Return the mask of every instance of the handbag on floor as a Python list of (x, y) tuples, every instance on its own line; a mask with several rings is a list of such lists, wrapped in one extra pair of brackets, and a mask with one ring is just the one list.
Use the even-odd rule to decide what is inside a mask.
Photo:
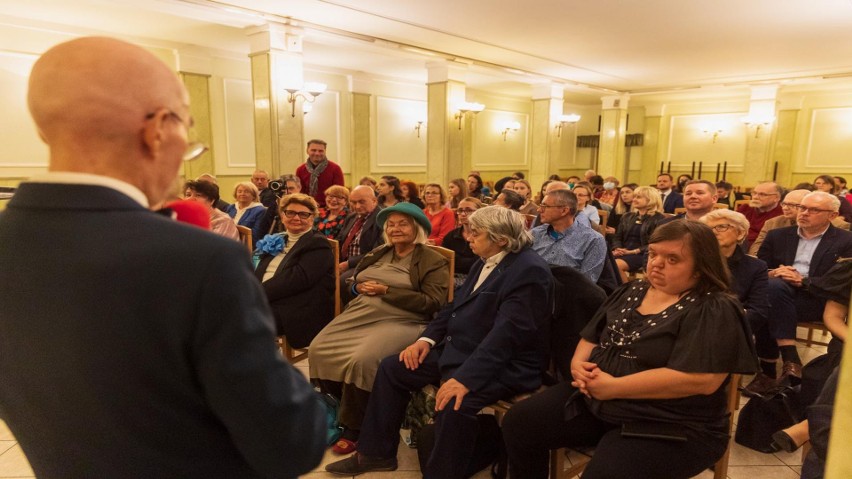
[(804, 412), (798, 400), (799, 386), (781, 388), (773, 394), (750, 399), (740, 411), (736, 426), (735, 441), (741, 445), (765, 453), (773, 453), (771, 434), (804, 420)]
[(321, 400), (326, 408), (327, 430), (327, 445), (330, 446), (336, 443), (342, 434), (342, 428), (338, 421), (338, 411), (340, 404), (339, 400), (335, 396), (328, 394), (318, 393)]

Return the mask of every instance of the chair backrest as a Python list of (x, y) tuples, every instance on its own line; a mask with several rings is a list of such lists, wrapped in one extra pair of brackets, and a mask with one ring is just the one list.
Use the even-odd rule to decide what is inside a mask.
[(750, 204), (750, 200), (744, 199), (743, 200), (739, 200), (735, 201), (734, 211), (735, 210), (736, 211), (743, 205), (748, 205)]
[(236, 226), (239, 234), (239, 241), (246, 246), (250, 256), (253, 252), (253, 243), (252, 232), (250, 228), (239, 225)]
[(714, 205), (714, 209), (728, 209), (729, 207), (727, 204), (717, 203), (715, 204)]
[(454, 280), (455, 258), (455, 252), (452, 250), (438, 246), (426, 245), (432, 250), (447, 258), (449, 265), (449, 274), (448, 297), (448, 302), (452, 302), (454, 298)]
[(332, 250), (334, 258), (334, 273), (335, 295), (335, 306), (334, 313), (335, 317), (341, 313), (341, 302), (340, 279), (340, 272), (337, 266), (340, 262), (340, 256), (338, 244), (337, 240), (326, 238)]
[(684, 207), (674, 208), (674, 215), (685, 214), (686, 212), (686, 208)]
[(601, 209), (597, 209), (598, 213), (600, 217), (600, 222), (598, 230), (602, 235), (606, 236), (606, 227), (608, 223), (608, 218), (611, 212)]

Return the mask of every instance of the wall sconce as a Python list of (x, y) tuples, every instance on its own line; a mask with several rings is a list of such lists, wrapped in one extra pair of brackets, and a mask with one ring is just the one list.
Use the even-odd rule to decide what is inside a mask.
[(420, 120), (422, 121), (417, 121), (417, 123), (414, 129), (416, 132), (417, 138), (421, 138), (421, 127), (425, 125), (426, 121)]
[(460, 131), (462, 128), (462, 120), (469, 111), (475, 115), (484, 110), (485, 109), (485, 105), (478, 103), (467, 102), (463, 102), (459, 107), (458, 111), (455, 116), (455, 119), (459, 119), (458, 128)]
[(775, 116), (769, 117), (761, 118), (750, 116), (746, 116), (741, 119), (744, 124), (749, 127), (756, 124), (755, 133), (755, 139), (759, 138), (760, 132), (763, 127), (768, 126), (775, 120)]
[(295, 117), (295, 103), (298, 97), (301, 97), (305, 103), (313, 103), (317, 97), (325, 91), (327, 87), (326, 84), (314, 82), (307, 82), (300, 88), (284, 88), (288, 93), (287, 101), (291, 104), (291, 117)]
[(503, 138), (503, 142), (507, 141), (507, 137), (510, 131), (512, 132), (520, 130), (520, 123), (516, 121), (512, 122), (507, 122), (503, 124), (503, 128), (501, 133)]
[(712, 143), (715, 144), (719, 135), (723, 130), (719, 129), (711, 131), (712, 130), (703, 130), (704, 134), (711, 134), (712, 132)]
[(303, 115), (306, 115), (312, 111), (313, 105), (310, 103), (304, 103), (302, 109)]
[(576, 125), (576, 124), (581, 118), (581, 116), (577, 114), (570, 114), (568, 115), (561, 115), (559, 122), (556, 126), (557, 137), (561, 137), (561, 133), (564, 125), (568, 124), (572, 124)]

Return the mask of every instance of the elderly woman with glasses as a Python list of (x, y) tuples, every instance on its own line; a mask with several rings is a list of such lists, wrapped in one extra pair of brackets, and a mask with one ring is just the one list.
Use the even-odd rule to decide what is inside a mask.
[(459, 226), (444, 237), (442, 246), (455, 252), (455, 265), (454, 278), (456, 287), (461, 286), (464, 282), (470, 269), (479, 258), (471, 249), (469, 244), (469, 240), (471, 236), (471, 229), (469, 221), (470, 215), (477, 210), (483, 207), (482, 203), (478, 199), (471, 197), (466, 197), (459, 202), (456, 212)]
[(348, 207), (349, 189), (343, 186), (338, 185), (334, 185), (325, 190), (325, 196), (326, 206), (319, 209), (319, 213), (314, 220), (314, 229), (318, 231), (328, 238), (332, 239), (336, 239), (342, 228), (345, 219), (349, 212)]
[(446, 199), (443, 188), (438, 183), (430, 183), (424, 186), (423, 198), (425, 202), (425, 208), (422, 208), (432, 227), (427, 244), (441, 246), (444, 238), (447, 234), (455, 228), (455, 216), (450, 208), (445, 207)]
[(355, 447), (379, 362), (386, 355), (399, 353), (405, 346), (418, 338), (437, 310), (448, 300), (449, 266), (445, 258), (425, 245), (431, 226), (423, 211), (411, 203), (401, 202), (379, 212), (375, 220), (384, 233), (385, 244), (366, 254), (358, 264), (348, 294), (355, 297), (347, 305), (345, 310), (317, 335), (309, 349), (310, 378), (324, 392), (340, 398), (339, 421), (345, 430), (332, 451), (341, 454), (351, 452)]
[(255, 274), (262, 284), (275, 318), (277, 334), (285, 336), (290, 346), (300, 349), (308, 346), (313, 339), (334, 317), (335, 267), (333, 252), (325, 237), (312, 229), (318, 209), (316, 201), (310, 196), (297, 193), (282, 197), (279, 201), (279, 213), (286, 232), (267, 235), (258, 242), (254, 257), (256, 263)]

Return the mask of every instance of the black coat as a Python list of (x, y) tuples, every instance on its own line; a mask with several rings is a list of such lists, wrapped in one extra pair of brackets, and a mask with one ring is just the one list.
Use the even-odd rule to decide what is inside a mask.
[[(612, 241), (612, 248), (624, 248), (624, 242), (631, 227), (639, 218), (639, 212), (630, 211), (622, 215), (620, 222)], [(657, 212), (653, 215), (643, 217), (640, 232), (641, 251), (646, 252), (650, 237), (653, 232), (666, 218), (663, 214)]]
[[(835, 263), (839, 257), (852, 257), (852, 233), (830, 225), (814, 252), (810, 264), (808, 279), (820, 277), (826, 273)], [(768, 232), (765, 239), (758, 252), (758, 257), (766, 263), (769, 269), (774, 269), (782, 265), (792, 266), (794, 262), (799, 239), (797, 226), (791, 226), (772, 230)]]
[[(376, 217), (381, 208), (378, 205), (367, 217), (362, 227), (360, 242), (360, 248), (361, 254), (347, 258), (350, 269), (355, 268), (363, 256), (384, 243), (381, 229), (376, 223)], [(357, 214), (353, 212), (348, 215), (344, 221), (344, 224), (338, 236), (339, 246), (341, 249), (341, 259), (344, 255), (342, 248), (344, 243), (357, 218)]]
[(753, 330), (759, 325), (763, 323), (768, 316), (770, 307), (768, 296), (768, 282), (767, 267), (765, 262), (747, 255), (738, 247), (727, 261), (732, 278), (732, 291), (736, 294), (746, 313), (746, 319)]
[[(334, 257), (329, 243), (323, 235), (312, 230), (303, 235), (287, 254), (277, 268), (273, 277), (262, 284), (275, 318), (277, 333), (286, 336), (288, 343), (295, 348), (307, 347), (313, 339), (334, 317), (335, 286), (334, 281)], [(255, 271), (256, 277), (261, 281), (274, 255), (263, 254)]]

